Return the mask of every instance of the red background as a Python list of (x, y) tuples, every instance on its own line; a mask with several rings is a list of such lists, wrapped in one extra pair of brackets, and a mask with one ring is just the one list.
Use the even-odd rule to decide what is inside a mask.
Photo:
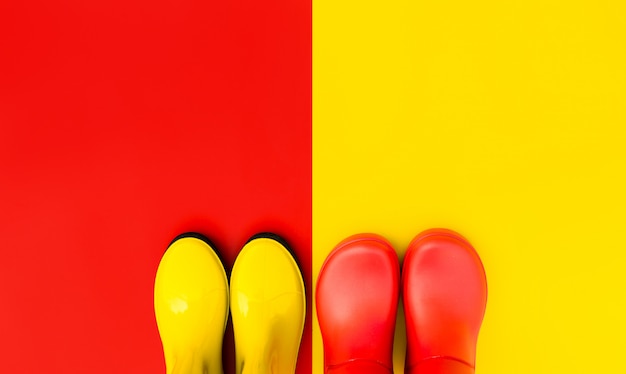
[[(153, 283), (158, 261), (172, 238), (188, 230), (203, 233), (215, 243), (230, 269), (241, 246), (257, 231), (272, 231), (284, 237), (296, 251), (309, 293), (311, 281), (311, 1), (122, 1), (76, 1), (2, 1), (0, 5), (0, 234), (2, 241), (0, 264), (0, 371), (10, 373), (164, 373), (165, 367), (153, 310)], [(307, 319), (297, 372), (311, 372), (310, 293)], [(227, 372), (234, 372), (232, 328), (228, 328), (225, 347)]]

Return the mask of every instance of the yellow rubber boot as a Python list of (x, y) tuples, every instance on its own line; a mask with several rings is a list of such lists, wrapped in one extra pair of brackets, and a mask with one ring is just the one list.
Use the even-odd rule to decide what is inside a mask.
[(236, 374), (294, 374), (305, 318), (305, 290), (299, 267), (280, 238), (272, 234), (260, 234), (253, 237), (244, 247), (236, 259), (231, 276), (231, 310), (233, 322), (236, 357)]
[(154, 305), (157, 323), (162, 342), (168, 374), (190, 374), (223, 373), (222, 360), (222, 342), (228, 314), (229, 296), (227, 279), (223, 265), (212, 247), (202, 236), (193, 233), (180, 235), (169, 247), (161, 259), (156, 276), (154, 294)]

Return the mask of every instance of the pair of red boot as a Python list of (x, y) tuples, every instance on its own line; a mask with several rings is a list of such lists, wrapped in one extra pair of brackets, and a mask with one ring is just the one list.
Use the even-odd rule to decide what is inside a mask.
[(397, 254), (385, 238), (372, 234), (361, 234), (350, 237), (339, 243), (327, 258), (320, 271), (316, 294), (317, 313), (324, 345), (325, 374), (387, 374), (393, 372), (393, 343), (398, 300), (401, 288), (403, 298), (407, 332), (407, 349), (405, 374), (473, 374), (475, 365), (476, 343), (486, 306), (487, 288), (484, 268), (477, 253), (467, 240), (451, 230), (434, 229), (420, 233), (410, 244), (405, 255), (401, 278)]

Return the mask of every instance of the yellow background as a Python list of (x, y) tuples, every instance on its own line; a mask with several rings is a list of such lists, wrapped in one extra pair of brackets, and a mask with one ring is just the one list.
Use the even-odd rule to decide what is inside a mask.
[[(489, 302), (479, 341), (476, 373), (626, 373), (626, 166), (626, 8), (623, 1), (347, 1), (313, 0), (313, 264), (315, 279), (326, 255), (343, 237), (360, 232), (376, 232), (389, 238), (401, 257), (411, 238), (425, 228), (446, 227), (459, 231), (473, 243), (485, 264), (489, 286)], [(316, 318), (314, 322), (314, 374), (323, 372), (323, 350)], [(396, 373), (403, 373), (403, 318), (398, 319), (395, 361)]]

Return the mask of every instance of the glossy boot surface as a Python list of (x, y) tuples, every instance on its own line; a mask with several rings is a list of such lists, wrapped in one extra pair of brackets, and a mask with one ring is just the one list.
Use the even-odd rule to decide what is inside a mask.
[(227, 278), (222, 264), (212, 246), (204, 238), (197, 234), (183, 234), (171, 244), (161, 259), (156, 275), (154, 293), (154, 306), (157, 323), (162, 342), (168, 374), (189, 374), (222, 373), (222, 341), (228, 313), (229, 298)]
[(474, 374), (477, 340), (485, 310), (487, 297), (487, 286), (484, 268), (478, 255), (470, 243), (460, 235), (452, 231), (443, 229), (433, 229), (421, 233), (411, 242), (406, 253), (403, 266), (403, 295), (407, 332), (407, 354), (405, 372), (412, 374)]
[(399, 267), (397, 255), (388, 241), (380, 236), (372, 234), (361, 234), (350, 237), (338, 244), (328, 256), (320, 271), (317, 284), (316, 297), (316, 308), (324, 346), (325, 372), (333, 374), (357, 373), (362, 374), (388, 374), (392, 372), (392, 351), (399, 291)]
[(306, 310), (304, 284), (299, 267), (282, 239), (272, 234), (259, 234), (252, 238), (243, 248), (236, 259), (231, 276), (231, 310), (233, 322), (236, 357), (236, 372), (254, 374), (294, 374), (303, 330)]

